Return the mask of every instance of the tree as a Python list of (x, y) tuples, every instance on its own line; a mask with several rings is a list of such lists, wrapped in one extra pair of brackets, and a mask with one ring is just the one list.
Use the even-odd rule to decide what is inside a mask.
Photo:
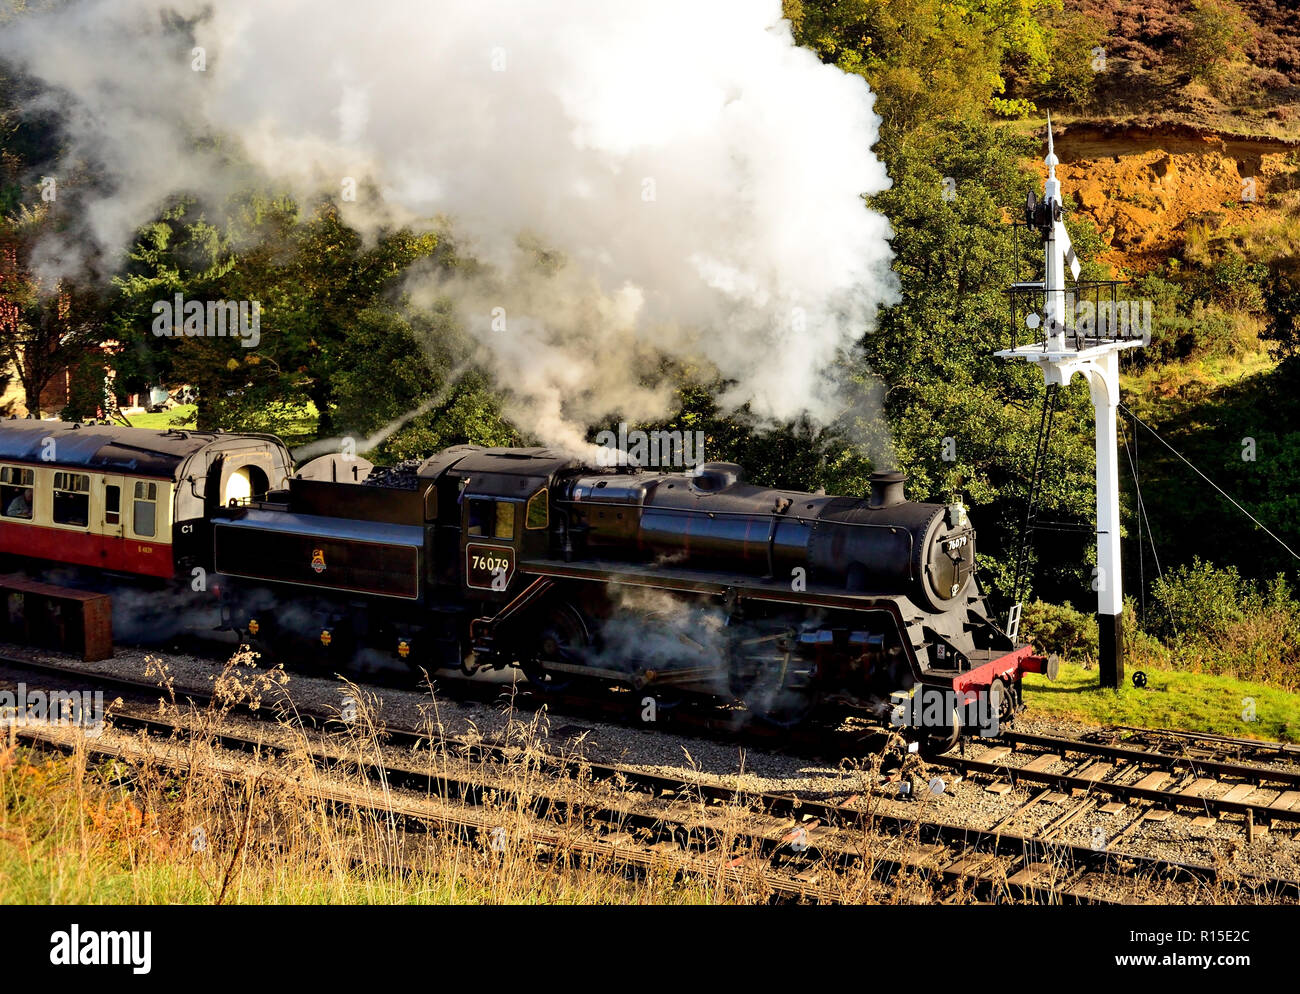
[[(522, 443), (520, 433), (504, 419), (490, 382), (469, 364), (473, 346), (445, 302), (429, 311), (416, 310), (406, 300), (398, 307), (372, 307), (360, 313), (340, 352), (331, 385), (337, 429), (357, 438), (360, 452), (369, 449), (381, 461), (428, 455), (453, 444), (470, 443), (508, 446)], [(373, 447), (365, 440), (376, 439)]]
[[(130, 345), (122, 365), (135, 385), (181, 379), (199, 387), (199, 426), (279, 431), (314, 404), (317, 435), (334, 434), (334, 379), (342, 355), (356, 353), (349, 344), (359, 315), (368, 308), (394, 305), (392, 298), (409, 267), (419, 259), (450, 266), (455, 259), (436, 234), (403, 230), (381, 233), (371, 245), (343, 221), (335, 207), (326, 201), (307, 214), (290, 200), (252, 193), (227, 206), (226, 219), (219, 227), (190, 201), (175, 205), (140, 233), (127, 270), (116, 282), (120, 292), (114, 321), (118, 336)], [(178, 292), (184, 300), (249, 302), (257, 305), (260, 323), (258, 340), (197, 335), (168, 336), (155, 334), (154, 304), (171, 301)]]
[(0, 226), (0, 356), (22, 384), (27, 413), (35, 418), (43, 415), (41, 396), (52, 380), (102, 344), (105, 298), (95, 283), (61, 279), (49, 287), (31, 267), (30, 260), (37, 241), (51, 229), (50, 211), (44, 207), (31, 209), (23, 205)]
[(1083, 10), (1062, 10), (1044, 20), (1050, 32), (1048, 65), (1037, 80), (1025, 80), (1037, 103), (1053, 108), (1066, 107), (1081, 109), (1090, 107), (1095, 99), (1098, 76), (1104, 63), (1104, 44), (1107, 38), (1106, 30), (1098, 18)]
[(1023, 101), (1004, 99), (1007, 67), (1014, 62), (1021, 77), (1041, 79), (1048, 65), (1050, 33), (1042, 19), (1045, 13), (1060, 9), (1060, 0), (972, 0), (963, 4), (941, 0), (783, 0), (783, 10), (793, 26), (796, 41), (844, 71), (864, 76), (878, 96), (877, 109), (884, 121), (883, 137), (887, 145), (932, 120), (977, 120), (990, 110), (1017, 115), (1031, 108)]
[(1267, 325), (1262, 337), (1274, 343), (1272, 349), (1275, 358), (1294, 364), (1300, 353), (1300, 275), (1278, 265), (1267, 274), (1262, 283), (1264, 308), (1267, 320)]
[(1183, 38), (1182, 63), (1192, 79), (1202, 82), (1218, 95), (1230, 95), (1239, 86), (1248, 65), (1247, 51), (1254, 41), (1257, 29), (1245, 11), (1233, 0), (1194, 0), (1186, 16), (1189, 27)]
[[(997, 581), (1005, 593), (1023, 515), (1044, 387), (1038, 369), (992, 357), (1010, 342), (1005, 288), (1024, 274), (1014, 272), (1010, 225), (1004, 220), (1023, 203), (1024, 191), (1033, 180), (1022, 164), (1038, 147), (1004, 127), (958, 123), (933, 126), (892, 157), (893, 187), (873, 199), (894, 225), (895, 270), (901, 282), (902, 302), (883, 313), (877, 330), (864, 339), (865, 361), (886, 384), (885, 409), (901, 464), (910, 473), (912, 497), (944, 500), (956, 495), (979, 508), (986, 579)], [(1076, 379), (1063, 393), (1042, 497), (1045, 518), (1089, 520), (1093, 512), (1092, 415), (1086, 388)], [(1085, 581), (1086, 546), (1077, 535), (1034, 536), (1043, 560), (1055, 564), (1038, 573), (1039, 582), (1061, 596), (1077, 598)]]

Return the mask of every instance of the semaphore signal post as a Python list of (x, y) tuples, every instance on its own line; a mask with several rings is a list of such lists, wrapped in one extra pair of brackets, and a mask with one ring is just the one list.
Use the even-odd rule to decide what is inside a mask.
[[(1117, 282), (1079, 282), (1080, 267), (1062, 219), (1064, 210), (1050, 119), (1047, 125), (1047, 175), (1041, 201), (1029, 193), (1024, 222), (1042, 236), (1044, 248), (1043, 281), (1013, 285), (1013, 346), (995, 355), (1039, 364), (1049, 389), (1064, 387), (1077, 372), (1088, 382), (1095, 413), (1097, 571), (1094, 584), (1098, 595), (1100, 685), (1118, 689), (1123, 678), (1123, 652), (1121, 618), (1123, 603), (1120, 550), (1119, 481), (1117, 414), (1119, 399), (1119, 352), (1149, 344), (1149, 304), (1143, 329), (1127, 303), (1119, 299)], [(1018, 345), (1015, 298), (1025, 301), (1024, 322), (1033, 341)], [(1018, 627), (1019, 603), (1013, 608), (1012, 627)], [(1067, 285), (1067, 268), (1072, 281)]]

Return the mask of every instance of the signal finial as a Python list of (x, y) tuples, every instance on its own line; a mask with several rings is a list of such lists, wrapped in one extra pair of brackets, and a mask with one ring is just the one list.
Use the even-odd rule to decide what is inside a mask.
[(1055, 155), (1052, 129), (1050, 115), (1050, 111), (1047, 114), (1047, 131), (1048, 153), (1045, 162), (1048, 167), (1048, 180), (1056, 180), (1055, 168), (1059, 163), (1059, 158)]

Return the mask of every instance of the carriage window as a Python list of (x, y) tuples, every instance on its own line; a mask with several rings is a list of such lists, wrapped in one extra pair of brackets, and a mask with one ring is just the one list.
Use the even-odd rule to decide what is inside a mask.
[(548, 517), (547, 490), (543, 489), (531, 497), (527, 505), (525, 527), (530, 530), (545, 529), (548, 525)]
[(120, 508), (121, 488), (116, 485), (105, 485), (105, 497), (104, 520), (106, 524), (115, 525), (120, 522)]
[(89, 475), (65, 472), (57, 472), (54, 477), (53, 496), (53, 519), (55, 523), (84, 527), (88, 524), (90, 481)]
[(135, 482), (133, 513), (133, 522), (132, 527), (135, 534), (142, 537), (151, 537), (155, 536), (156, 522), (157, 483)]
[(31, 519), (33, 515), (34, 483), (34, 470), (9, 466), (0, 468), (0, 509), (5, 517), (12, 518)]

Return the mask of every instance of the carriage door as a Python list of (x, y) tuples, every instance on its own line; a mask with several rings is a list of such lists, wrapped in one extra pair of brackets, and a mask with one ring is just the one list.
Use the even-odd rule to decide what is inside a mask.
[(125, 508), (127, 503), (126, 482), (122, 476), (101, 476), (99, 483), (100, 489), (98, 504), (98, 522), (92, 522), (91, 531), (98, 533), (101, 559), (106, 569), (127, 569), (125, 534)]

